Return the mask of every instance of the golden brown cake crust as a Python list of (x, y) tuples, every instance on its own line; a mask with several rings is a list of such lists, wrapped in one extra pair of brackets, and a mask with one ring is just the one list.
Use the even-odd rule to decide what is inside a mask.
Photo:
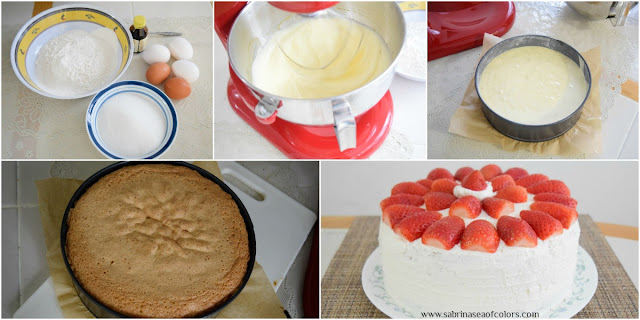
[(170, 318), (198, 316), (222, 303), (237, 290), (246, 272), (249, 255), (248, 235), (244, 221), (236, 204), (230, 196), (216, 184), (189, 168), (162, 164), (129, 165), (105, 176), (89, 188), (68, 215), (67, 256), (75, 276), (86, 291), (109, 308), (129, 316)]

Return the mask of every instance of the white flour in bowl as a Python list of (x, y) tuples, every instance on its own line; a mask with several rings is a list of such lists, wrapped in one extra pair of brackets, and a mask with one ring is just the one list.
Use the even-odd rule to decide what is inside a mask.
[(114, 77), (120, 63), (119, 54), (120, 47), (115, 33), (107, 28), (101, 27), (91, 32), (80, 30), (70, 30), (52, 39), (40, 48), (36, 61), (36, 81), (42, 89), (54, 95), (61, 96), (74, 96), (96, 90), (110, 82)]

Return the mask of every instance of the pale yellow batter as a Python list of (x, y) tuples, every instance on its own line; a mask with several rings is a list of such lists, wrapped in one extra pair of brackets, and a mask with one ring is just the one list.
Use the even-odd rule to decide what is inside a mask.
[(318, 18), (306, 20), (296, 25), (276, 32), (257, 53), (252, 68), (252, 82), (259, 88), (269, 93), (283, 97), (299, 99), (313, 99), (330, 97), (346, 93), (362, 86), (375, 78), (388, 68), (392, 61), (390, 52), (382, 38), (373, 30), (363, 25), (345, 18)]
[(586, 97), (588, 86), (580, 68), (569, 58), (558, 52), (544, 47), (532, 46), (526, 46), (508, 50), (492, 60), (483, 71), (478, 85), (479, 93), (486, 104), (496, 113), (509, 120), (519, 123), (533, 125), (548, 124), (564, 119), (576, 110)]

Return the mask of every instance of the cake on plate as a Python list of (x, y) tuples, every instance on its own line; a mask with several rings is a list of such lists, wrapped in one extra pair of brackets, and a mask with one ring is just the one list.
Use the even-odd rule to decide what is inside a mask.
[(220, 186), (187, 167), (163, 164), (142, 164), (126, 166), (102, 177), (81, 196), (69, 213), (66, 247), (67, 257), (73, 273), (84, 290), (103, 305), (112, 310), (131, 317), (159, 318), (195, 317), (207, 314), (234, 294), (242, 284), (250, 257), (248, 234), (244, 220), (235, 201)]
[(569, 188), (561, 181), (552, 179), (541, 173), (530, 174), (522, 168), (512, 168), (504, 172), (496, 165), (490, 164), (478, 170), (468, 167), (461, 168), (454, 174), (443, 168), (433, 169), (425, 179), (414, 182), (403, 182), (394, 186), (389, 197), (381, 201), (382, 217), (378, 238), (386, 290), (397, 303), (414, 312), (503, 312), (542, 312), (558, 304), (572, 293), (580, 230), (576, 208), (578, 202), (571, 197)]

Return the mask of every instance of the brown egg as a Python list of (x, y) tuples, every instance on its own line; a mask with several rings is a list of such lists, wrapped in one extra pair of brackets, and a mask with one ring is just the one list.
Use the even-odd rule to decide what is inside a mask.
[(187, 97), (191, 94), (191, 89), (190, 85), (187, 80), (179, 77), (175, 77), (168, 79), (164, 86), (164, 90), (168, 97), (172, 99), (182, 99)]
[(146, 77), (149, 83), (156, 85), (158, 85), (165, 81), (169, 77), (171, 70), (170, 66), (167, 63), (159, 62), (151, 65), (148, 69), (146, 73)]

